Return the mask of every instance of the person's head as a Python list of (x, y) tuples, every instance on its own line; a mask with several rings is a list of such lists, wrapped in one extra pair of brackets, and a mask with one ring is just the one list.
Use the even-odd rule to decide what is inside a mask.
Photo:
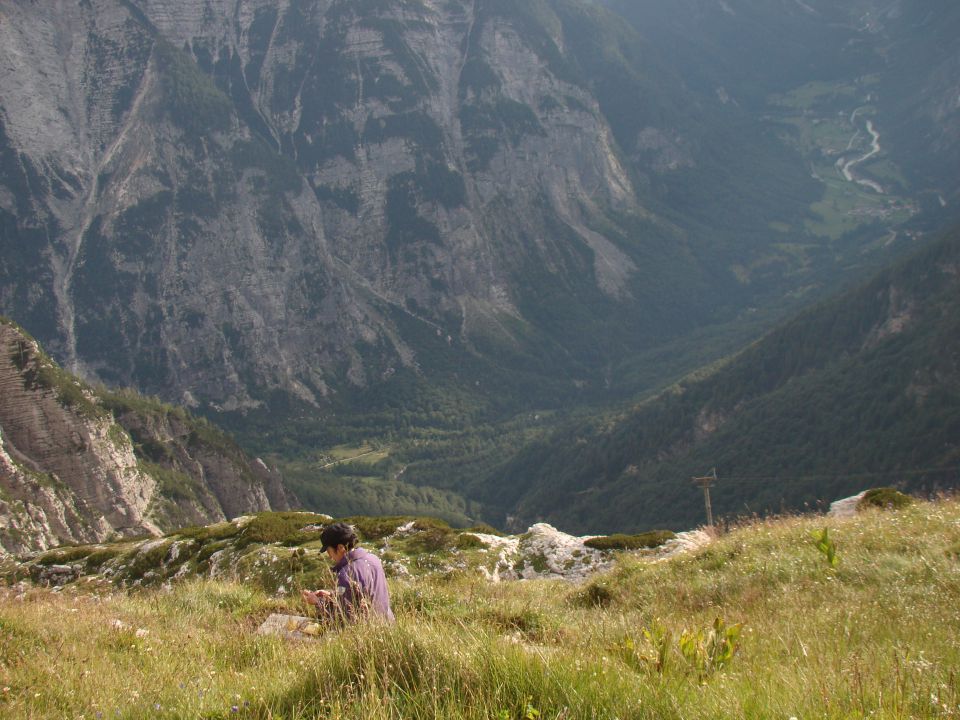
[(327, 526), (321, 531), (322, 550), (335, 562), (339, 561), (347, 552), (355, 547), (358, 541), (356, 533), (353, 527), (345, 523), (338, 522)]

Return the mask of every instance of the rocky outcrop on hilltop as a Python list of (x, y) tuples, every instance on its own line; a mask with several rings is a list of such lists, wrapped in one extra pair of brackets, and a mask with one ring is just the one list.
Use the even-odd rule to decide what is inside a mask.
[[(97, 576), (122, 586), (154, 586), (198, 577), (237, 578), (283, 596), (298, 587), (318, 587), (330, 579), (327, 559), (320, 551), (319, 534), (332, 517), (308, 512), (280, 513), (260, 513), (205, 527), (193, 527), (158, 538), (54, 549), (25, 559), (16, 574), (40, 584), (55, 585), (70, 583), (82, 576)], [(651, 562), (698, 549), (712, 540), (704, 531), (683, 532), (661, 545), (639, 550), (599, 550), (587, 544), (588, 537), (575, 537), (541, 522), (520, 535), (503, 536), (477, 530), (455, 530), (431, 518), (353, 518), (360, 533), (369, 533), (362, 541), (382, 558), (387, 576), (401, 578), (456, 573), (478, 573), (492, 582), (557, 579), (579, 582), (612, 567), (618, 555), (624, 552)]]
[(44, 354), (38, 343), (10, 322), (0, 321), (0, 551), (19, 553), (67, 543), (95, 543), (113, 536), (154, 534), (187, 524), (213, 522), (249, 511), (286, 508), (289, 502), (278, 476), (259, 461), (251, 461), (220, 432), (180, 411), (128, 394), (113, 394), (92, 389), (61, 369)]

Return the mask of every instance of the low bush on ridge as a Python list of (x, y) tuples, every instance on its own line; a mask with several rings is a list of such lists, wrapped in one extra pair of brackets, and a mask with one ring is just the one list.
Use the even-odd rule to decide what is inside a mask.
[(909, 505), (913, 502), (913, 498), (891, 487), (883, 487), (867, 490), (856, 506), (858, 510), (873, 507), (884, 509), (901, 509)]
[(602, 536), (588, 539), (583, 543), (588, 547), (599, 550), (630, 550), (655, 548), (676, 537), (674, 532), (667, 530), (656, 530), (634, 535), (616, 534), (608, 536)]

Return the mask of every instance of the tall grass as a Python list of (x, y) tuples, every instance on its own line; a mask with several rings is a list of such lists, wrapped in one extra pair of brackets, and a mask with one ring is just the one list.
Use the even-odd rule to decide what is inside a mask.
[[(357, 626), (304, 643), (254, 635), (255, 626), (272, 610), (301, 611), (294, 601), (272, 598), (257, 589), (230, 583), (199, 581), (128, 595), (94, 583), (61, 591), (0, 589), (0, 716), (22, 718), (427, 718), (960, 718), (960, 521), (960, 503), (949, 499), (890, 512), (870, 511), (850, 520), (798, 517), (758, 522), (735, 529), (697, 553), (652, 565), (625, 555), (613, 571), (578, 587), (553, 580), (491, 585), (465, 572), (392, 583), (397, 626)], [(710, 660), (710, 640), (717, 617), (721, 628), (744, 624), (727, 661)], [(811, 535), (827, 526), (836, 548), (837, 566), (825, 562)], [(702, 654), (681, 652), (681, 637), (700, 643)]]

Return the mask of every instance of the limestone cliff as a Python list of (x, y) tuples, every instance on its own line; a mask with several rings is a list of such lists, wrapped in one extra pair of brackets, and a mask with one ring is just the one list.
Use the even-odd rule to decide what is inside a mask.
[[(540, 367), (542, 355), (565, 364), (567, 374), (607, 345), (598, 337), (640, 346), (663, 324), (659, 309), (685, 307), (691, 294), (678, 286), (648, 287), (638, 280), (677, 260), (692, 278), (704, 275), (678, 230), (650, 214), (589, 83), (576, 62), (574, 36), (590, 17), (562, 17), (545, 1), (518, 10), (497, 1), (351, 2), (104, 0), (80, 4), (61, 0), (42, 6), (15, 2), (4, 7), (0, 29), (0, 219), (0, 308), (36, 335), (67, 368), (110, 384), (134, 386), (174, 401), (234, 411), (255, 408), (280, 395), (320, 407), (332, 391), (374, 385), (404, 369), (417, 375), (438, 351)], [(663, 111), (659, 130), (672, 136), (673, 112)], [(645, 249), (637, 235), (657, 240)]]
[(277, 476), (259, 461), (250, 461), (222, 433), (182, 412), (128, 393), (116, 394), (90, 388), (56, 366), (34, 340), (6, 320), (0, 323), (0, 551), (25, 552), (68, 542), (97, 542), (112, 536), (155, 534), (176, 527), (219, 520), (251, 511), (286, 508), (289, 502)]
[[(626, 3), (634, 26), (599, 3), (582, 0), (92, 0), (8, 3), (0, 9), (0, 310), (28, 328), (68, 369), (116, 386), (131, 386), (178, 403), (241, 413), (260, 408), (313, 412), (397, 377), (423, 379), (443, 369), (451, 384), (482, 389), (525, 372), (515, 394), (556, 405), (585, 387), (599, 390), (623, 361), (703, 327), (793, 299), (839, 276), (888, 232), (843, 242), (810, 231), (811, 208), (823, 198), (824, 183), (797, 148), (796, 129), (773, 118), (764, 98), (821, 78), (818, 38), (825, 38), (832, 78), (881, 72), (888, 43), (861, 26), (797, 4), (744, 3), (737, 14), (724, 3)], [(802, 35), (780, 43), (781, 16), (801, 23)], [(956, 53), (949, 42), (937, 71), (949, 79)], [(749, 109), (738, 76), (762, 96)], [(930, 117), (949, 126), (953, 105)], [(920, 66), (903, 69), (911, 82), (926, 71)], [(952, 83), (935, 93), (953, 103)]]

